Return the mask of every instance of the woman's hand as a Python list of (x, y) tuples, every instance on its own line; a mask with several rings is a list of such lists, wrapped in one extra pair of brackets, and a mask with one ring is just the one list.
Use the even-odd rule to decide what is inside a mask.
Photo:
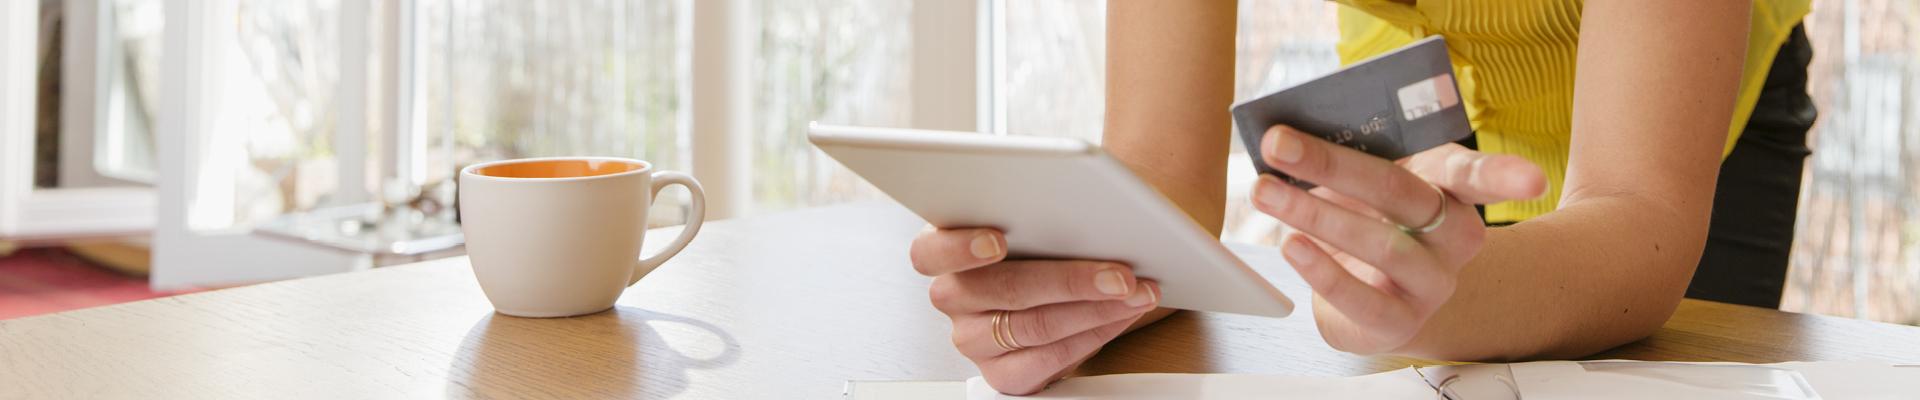
[(1263, 176), (1254, 193), (1255, 207), (1299, 231), (1282, 240), (1282, 253), (1316, 292), (1315, 314), (1322, 336), (1333, 348), (1356, 353), (1392, 352), (1410, 342), (1428, 320), (1453, 294), (1459, 270), (1481, 250), (1486, 228), (1472, 205), (1539, 197), (1547, 186), (1540, 168), (1515, 156), (1488, 155), (1451, 143), (1396, 162), (1385, 160), (1282, 126), (1274, 126), (1262, 140), (1264, 162), (1288, 175), (1320, 185), (1309, 191)]
[(998, 391), (1010, 394), (1031, 394), (1061, 377), (1125, 330), (1158, 303), (1158, 288), (1150, 281), (1135, 279), (1128, 266), (1111, 262), (1043, 260), (1007, 260), (1003, 234), (992, 229), (928, 230), (921, 233), (911, 244), (911, 258), (916, 271), (934, 278), (929, 292), (933, 306), (951, 318), (954, 347), (977, 365), (986, 381)]

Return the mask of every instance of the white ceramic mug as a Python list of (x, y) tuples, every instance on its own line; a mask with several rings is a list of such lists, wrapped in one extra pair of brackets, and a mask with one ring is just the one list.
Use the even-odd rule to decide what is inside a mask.
[[(588, 314), (610, 309), (623, 291), (684, 248), (697, 233), (704, 219), (704, 194), (697, 181), (685, 173), (656, 170), (647, 161), (604, 157), (560, 157), (497, 161), (468, 166), (459, 173), (459, 205), (471, 267), (483, 291), (499, 313), (524, 317), (561, 317)], [(675, 240), (657, 254), (640, 259), (648, 211), (661, 188), (676, 184), (685, 186), (692, 193), (686, 226)]]

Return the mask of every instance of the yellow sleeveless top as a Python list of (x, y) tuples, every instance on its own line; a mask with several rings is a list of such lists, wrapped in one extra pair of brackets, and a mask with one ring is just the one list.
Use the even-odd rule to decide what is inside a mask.
[[(1558, 203), (1569, 152), (1576, 49), (1583, 0), (1420, 0), (1416, 6), (1387, 0), (1342, 0), (1338, 12), (1341, 37), (1337, 50), (1344, 65), (1388, 51), (1430, 35), (1441, 35), (1447, 40), (1464, 104), (1477, 134), (1478, 146), (1483, 152), (1521, 156), (1541, 166), (1549, 180), (1548, 195), (1541, 199), (1493, 204), (1486, 208), (1489, 222), (1515, 222), (1553, 211)], [(1810, 0), (1754, 0), (1747, 53), (1738, 100), (1724, 151), (1730, 151), (1751, 114), (1773, 58), (1794, 27), (1809, 12)]]

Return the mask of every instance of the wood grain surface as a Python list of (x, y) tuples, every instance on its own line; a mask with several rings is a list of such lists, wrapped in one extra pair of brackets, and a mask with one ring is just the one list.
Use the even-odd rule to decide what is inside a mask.
[[(949, 322), (927, 304), (926, 283), (909, 268), (905, 246), (922, 223), (896, 205), (865, 203), (710, 223), (689, 249), (628, 291), (613, 310), (573, 319), (524, 319), (493, 314), (462, 258), (266, 284), (0, 322), (0, 398), (607, 398), (838, 398), (848, 380), (962, 380), (978, 372), (949, 346)], [(1188, 311), (1120, 339), (1086, 364), (1081, 373), (1172, 372), (1229, 372), (1340, 376), (1394, 369), (1424, 361), (1390, 357), (1364, 357), (1333, 351), (1320, 340), (1306, 306), (1284, 320)], [(1920, 360), (1920, 328), (1688, 300), (1660, 334), (1595, 357), (1652, 360), (1771, 362), (1798, 360)], [(1268, 247), (1234, 246), (1251, 263), (1260, 266), (1291, 297), (1303, 302), (1309, 292)], [(654, 231), (657, 243), (671, 231)]]

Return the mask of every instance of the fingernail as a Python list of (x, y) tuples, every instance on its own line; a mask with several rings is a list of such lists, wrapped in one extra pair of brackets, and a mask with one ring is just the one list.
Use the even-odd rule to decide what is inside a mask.
[(1141, 307), (1150, 304), (1157, 303), (1157, 296), (1149, 286), (1144, 282), (1140, 282), (1133, 294), (1124, 300), (1125, 304), (1131, 307)]
[(1119, 271), (1110, 269), (1098, 273), (1095, 280), (1096, 289), (1105, 294), (1113, 296), (1128, 295), (1128, 289), (1126, 281), (1124, 277)]
[(1292, 164), (1299, 161), (1303, 153), (1303, 147), (1300, 139), (1292, 135), (1287, 134), (1281, 129), (1270, 129), (1264, 141), (1266, 156), (1280, 162)]
[(975, 258), (984, 259), (991, 259), (1000, 255), (1002, 251), (999, 243), (991, 234), (982, 232), (976, 235), (973, 239), (970, 245), (970, 251)]
[(1287, 184), (1270, 175), (1263, 175), (1260, 177), (1261, 183), (1256, 186), (1256, 196), (1255, 200), (1270, 210), (1277, 210), (1282, 209), (1286, 202), (1289, 194), (1287, 189), (1282, 186)]

